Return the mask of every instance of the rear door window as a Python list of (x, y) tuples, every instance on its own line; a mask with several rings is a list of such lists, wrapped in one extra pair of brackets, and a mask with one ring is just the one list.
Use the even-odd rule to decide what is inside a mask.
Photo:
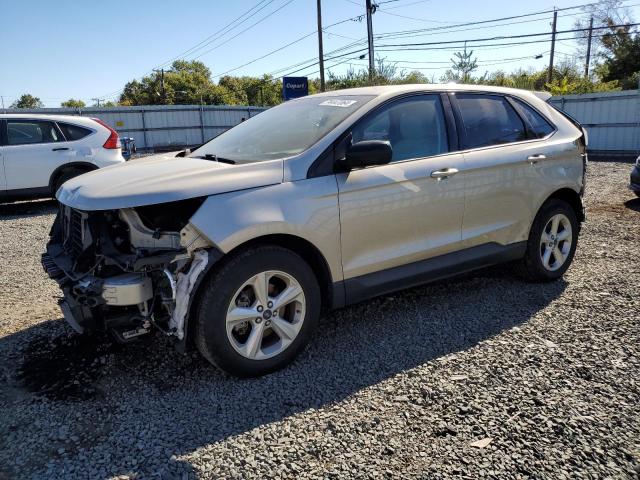
[(93, 131), (87, 128), (76, 125), (58, 122), (58, 125), (62, 131), (67, 141), (73, 141), (81, 139), (93, 133)]
[(529, 124), (527, 129), (529, 134), (529, 138), (536, 139), (545, 137), (554, 131), (554, 127), (540, 114), (527, 104), (516, 98), (512, 98), (513, 103), (518, 112)]
[(59, 142), (64, 140), (53, 122), (49, 121), (31, 120), (15, 120), (9, 119), (7, 122), (7, 145), (13, 145), (34, 144)]
[(455, 96), (462, 119), (465, 137), (465, 148), (474, 148), (505, 144), (528, 139), (524, 123), (514, 109), (504, 97), (497, 95), (471, 94), (463, 94), (457, 93)]
[(449, 148), (446, 126), (441, 101), (439, 95), (421, 95), (399, 100), (385, 107), (357, 125), (352, 132), (352, 143), (369, 140), (385, 140), (390, 142), (393, 151), (392, 162), (432, 156), (447, 152)]

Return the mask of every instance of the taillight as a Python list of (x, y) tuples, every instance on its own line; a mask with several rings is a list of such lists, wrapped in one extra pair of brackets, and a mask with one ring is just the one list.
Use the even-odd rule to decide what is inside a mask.
[(98, 123), (109, 130), (110, 134), (103, 146), (103, 148), (108, 149), (114, 149), (121, 148), (119, 136), (117, 132), (104, 122), (97, 118), (92, 118), (92, 120)]

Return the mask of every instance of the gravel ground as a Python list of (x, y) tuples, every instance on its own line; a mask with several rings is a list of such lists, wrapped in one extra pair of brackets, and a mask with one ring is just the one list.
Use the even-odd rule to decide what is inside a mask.
[(147, 343), (118, 348), (104, 339), (79, 339), (62, 321), (55, 302), (57, 288), (41, 271), (39, 259), (55, 207), (53, 202), (32, 202), (0, 207), (0, 256), (3, 260), (0, 282), (0, 477), (13, 478), (403, 478), (638, 478), (640, 474), (640, 303), (639, 288), (640, 202), (626, 188), (630, 164), (603, 162), (589, 165), (588, 213), (573, 266), (563, 280), (543, 285), (524, 284), (505, 265), (430, 286), (412, 289), (332, 313), (324, 319), (312, 345), (290, 368), (264, 378), (251, 380), (228, 379), (196, 355), (181, 356), (160, 336)]

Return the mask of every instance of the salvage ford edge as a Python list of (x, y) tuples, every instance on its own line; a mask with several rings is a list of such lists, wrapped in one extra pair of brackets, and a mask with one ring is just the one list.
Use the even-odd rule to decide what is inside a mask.
[(226, 372), (244, 377), (269, 373), (291, 362), (309, 341), (323, 312), (397, 290), (497, 263), (511, 261), (532, 281), (549, 281), (562, 277), (573, 259), (582, 220), (587, 137), (579, 124), (547, 104), (542, 94), (503, 88), (454, 85), (404, 85), (335, 91), (293, 100), (265, 111), (180, 157), (159, 155), (92, 172), (67, 182), (56, 192), (60, 207), (42, 261), (46, 271), (62, 288), (61, 308), (67, 321), (79, 332), (111, 331), (124, 342), (158, 329), (174, 339), (179, 350), (196, 347), (206, 359)]

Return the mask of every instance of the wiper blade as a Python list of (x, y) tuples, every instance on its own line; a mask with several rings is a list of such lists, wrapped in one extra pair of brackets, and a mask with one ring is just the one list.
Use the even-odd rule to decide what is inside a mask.
[(235, 164), (237, 163), (233, 160), (228, 159), (220, 157), (214, 154), (206, 154), (204, 155), (195, 157), (193, 158), (197, 158), (215, 161), (221, 163), (231, 164)]

